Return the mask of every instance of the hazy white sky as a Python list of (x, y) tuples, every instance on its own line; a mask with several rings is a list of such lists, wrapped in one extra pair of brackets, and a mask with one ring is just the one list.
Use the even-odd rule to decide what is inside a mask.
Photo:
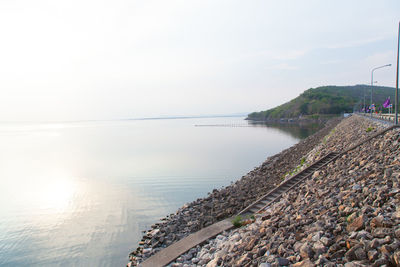
[(374, 75), (379, 85), (395, 86), (398, 23), (400, 18), (400, 1), (338, 0), (315, 1), (259, 0), (242, 1), (232, 0), (145, 0), (67, 0), (0, 0), (0, 120), (62, 120), (131, 118), (167, 115), (223, 114), (264, 110), (292, 99), (308, 88), (324, 85), (348, 85), (370, 83), (371, 68), (391, 63), (393, 67), (377, 70)]

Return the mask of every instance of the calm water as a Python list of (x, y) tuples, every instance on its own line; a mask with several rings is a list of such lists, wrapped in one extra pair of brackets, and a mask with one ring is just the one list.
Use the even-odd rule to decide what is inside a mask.
[(292, 145), (317, 129), (290, 126), (268, 127), (264, 125), (250, 125), (241, 118), (204, 118), (200, 119), (150, 120), (35, 124), (0, 123), (0, 266), (21, 266), (27, 264), (31, 266), (125, 266), (130, 251), (134, 249), (141, 236), (141, 232), (159, 219), (172, 212), (182, 205), (205, 195), (214, 188), (220, 188), (241, 177), (268, 157)]

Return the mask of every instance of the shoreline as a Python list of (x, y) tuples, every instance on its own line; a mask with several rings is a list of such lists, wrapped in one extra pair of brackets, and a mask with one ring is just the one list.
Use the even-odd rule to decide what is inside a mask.
[[(345, 152), (337, 160), (314, 172), (310, 178), (283, 195), (279, 201), (272, 204), (260, 214), (255, 214), (255, 221), (236, 229), (226, 231), (189, 250), (167, 265), (172, 267), (197, 266), (209, 267), (222, 266), (297, 266), (400, 266), (400, 136), (399, 129), (395, 128), (364, 143), (352, 150), (347, 149), (387, 127), (387, 123), (372, 120), (355, 114), (323, 129), (293, 146), (269, 158), (260, 166), (251, 171), (234, 184), (220, 190), (213, 190), (209, 197), (186, 204), (162, 224), (155, 224), (152, 231), (147, 232), (143, 247), (131, 254), (128, 266), (136, 266), (162, 248), (147, 246), (160, 237), (171, 238), (164, 231), (171, 225), (175, 226), (173, 234), (179, 235), (182, 228), (178, 220), (192, 221), (193, 202), (204, 208), (208, 204), (209, 209), (213, 210), (219, 196), (224, 193), (227, 197), (238, 187), (254, 197), (257, 193), (263, 179), (274, 187), (282, 181), (330, 152)], [(273, 179), (273, 174), (282, 173), (289, 164), (301, 160), (302, 164), (298, 164), (277, 181)], [(248, 195), (242, 194), (240, 200), (246, 203)], [(285, 157), (301, 155), (294, 161)], [(307, 144), (314, 147), (307, 151)], [(384, 152), (390, 150), (393, 155)], [(269, 179), (264, 178), (268, 174)]]
[(374, 135), (388, 126), (384, 123), (375, 121), (359, 116), (353, 116), (344, 120), (310, 152), (306, 160), (316, 158), (325, 151), (340, 151), (344, 152), (336, 160), (315, 171), (308, 179), (283, 195), (278, 202), (273, 203), (257, 215), (254, 222), (235, 229), (226, 231), (183, 254), (167, 266), (181, 267), (186, 266), (251, 266), (274, 267), (283, 266), (304, 267), (327, 266), (331, 267), (388, 266), (400, 266), (400, 127), (391, 128), (378, 135)]
[(251, 122), (260, 123), (279, 123), (286, 124), (297, 123), (301, 124), (320, 123), (325, 123), (333, 119), (343, 117), (341, 114), (318, 114), (314, 115), (309, 115), (301, 117), (285, 118), (267, 118), (261, 119), (246, 117), (245, 120), (247, 120)]
[[(232, 216), (249, 205), (266, 192), (270, 190), (280, 183), (288, 173), (299, 165), (303, 156), (311, 151), (341, 120), (341, 118), (335, 118), (325, 123), (325, 125), (322, 129), (289, 148), (284, 150), (277, 154), (268, 158), (258, 167), (252, 170), (247, 174), (241, 177), (238, 181), (219, 190), (215, 189), (206, 196), (208, 197), (200, 198), (179, 208), (175, 214), (168, 215), (152, 225), (150, 229), (146, 231), (136, 250), (129, 255), (130, 265), (134, 266), (171, 244), (184, 237), (216, 222)], [(268, 175), (268, 179), (264, 178)]]

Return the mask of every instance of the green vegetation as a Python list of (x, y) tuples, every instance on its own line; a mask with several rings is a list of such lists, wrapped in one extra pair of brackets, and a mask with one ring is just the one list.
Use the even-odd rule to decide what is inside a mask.
[(323, 139), (322, 143), (325, 145), (327, 143), (327, 139), (328, 139), (326, 135)]
[(370, 132), (371, 131), (375, 129), (372, 127), (368, 127), (366, 130), (366, 132)]
[(302, 167), (305, 164), (306, 158), (302, 157), (304, 158), (301, 158), (300, 164), (293, 169), (293, 170), (288, 172), (283, 175), (282, 179), (286, 179), (284, 178), (289, 175), (290, 176), (291, 176), (297, 173)]
[(324, 137), (322, 143), (325, 145), (330, 137), (336, 132), (336, 128), (335, 128), (333, 129), (332, 129), (328, 135)]
[(250, 223), (255, 221), (255, 216), (253, 215), (247, 215), (247, 216), (243, 218), (239, 215), (234, 218), (233, 217), (232, 223), (234, 226), (234, 227), (238, 228), (249, 223), (249, 219), (250, 221)]
[(232, 220), (232, 225), (233, 223), (234, 227), (238, 228), (242, 226), (242, 222), (240, 221), (242, 221), (242, 217), (241, 216), (237, 216)]
[[(284, 104), (268, 110), (259, 112), (254, 112), (248, 115), (248, 119), (253, 120), (264, 120), (286, 118), (296, 118), (303, 117), (313, 119), (319, 119), (329, 114), (339, 114), (345, 112), (351, 112), (354, 110), (361, 110), (365, 94), (366, 99), (366, 105), (370, 105), (371, 86), (365, 85), (358, 85), (354, 86), (325, 86), (316, 88), (312, 88), (305, 91), (299, 96)], [(393, 102), (394, 98), (395, 88), (377, 86), (373, 86), (373, 99), (377, 107), (380, 107), (389, 95)]]

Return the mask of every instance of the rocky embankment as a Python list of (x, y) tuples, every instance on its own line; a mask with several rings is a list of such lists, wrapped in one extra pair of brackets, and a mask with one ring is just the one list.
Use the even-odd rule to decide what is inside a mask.
[(335, 119), (328, 122), (323, 129), (288, 149), (267, 159), (263, 164), (250, 172), (234, 183), (224, 188), (209, 193), (207, 197), (199, 199), (185, 205), (175, 213), (161, 219), (159, 223), (154, 224), (151, 229), (146, 232), (137, 249), (130, 254), (130, 265), (134, 266), (169, 245), (186, 236), (218, 221), (234, 215), (249, 205), (281, 182), (285, 175), (299, 165), (302, 157), (308, 153), (328, 135), (341, 119)]
[[(254, 223), (221, 234), (207, 243), (192, 249), (187, 253), (178, 258), (172, 266), (318, 266), (400, 266), (400, 129), (396, 128), (357, 147), (314, 173), (310, 178), (293, 190), (283, 195), (279, 202), (273, 204), (261, 214), (257, 216)], [(308, 160), (316, 159), (328, 151), (342, 151), (383, 127), (359, 116), (354, 116), (343, 121), (317, 146), (307, 156)]]

